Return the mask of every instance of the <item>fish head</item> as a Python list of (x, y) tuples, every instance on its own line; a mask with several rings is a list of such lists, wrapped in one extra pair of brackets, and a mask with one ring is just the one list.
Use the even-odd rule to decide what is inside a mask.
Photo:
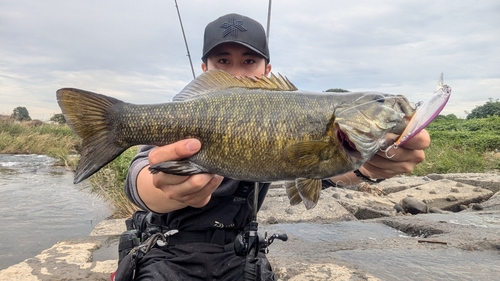
[(405, 128), (415, 111), (406, 98), (400, 95), (392, 95), (377, 93), (352, 93), (356, 96), (353, 101), (340, 104), (335, 108), (335, 119), (336, 135), (342, 147), (353, 163), (357, 165), (361, 165), (375, 155), (379, 150), (383, 150), (393, 143), (386, 139), (387, 133), (401, 134)]

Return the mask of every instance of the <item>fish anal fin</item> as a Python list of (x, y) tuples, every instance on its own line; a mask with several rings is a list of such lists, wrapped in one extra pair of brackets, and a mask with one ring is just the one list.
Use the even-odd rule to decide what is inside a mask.
[(322, 186), (322, 179), (309, 179), (299, 178), (295, 180), (296, 184), (296, 188), (307, 210), (310, 210), (316, 206), (319, 199)]
[(286, 192), (289, 199), (290, 205), (296, 205), (302, 202), (302, 198), (300, 196), (296, 187), (296, 185), (295, 181), (286, 181), (285, 184)]

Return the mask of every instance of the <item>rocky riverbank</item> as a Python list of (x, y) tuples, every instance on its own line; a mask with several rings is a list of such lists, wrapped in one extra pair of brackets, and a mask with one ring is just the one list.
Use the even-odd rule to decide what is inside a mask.
[[(489, 265), (491, 255), (496, 262), (500, 251), (500, 173), (429, 175), (425, 177), (397, 177), (375, 185), (364, 184), (345, 188), (329, 188), (323, 191), (318, 205), (308, 212), (302, 205), (290, 206), (281, 183), (275, 183), (259, 213), (260, 233), (287, 233), (290, 239), (286, 242), (276, 241), (270, 246), (269, 258), (275, 271), (282, 280), (428, 280), (425, 276), (431, 272), (433, 280), (463, 279), (468, 280), (489, 280), (500, 275), (500, 267)], [(0, 280), (109, 280), (109, 274), (116, 269), (117, 257), (117, 237), (125, 229), (124, 220), (108, 220), (99, 224), (89, 237), (58, 243), (34, 257), (0, 271)], [(475, 253), (481, 253), (480, 259), (484, 258), (483, 264), (465, 270), (459, 262), (445, 266), (436, 261), (447, 255), (464, 259), (478, 259)], [(435, 261), (424, 268), (415, 267), (408, 271), (406, 267), (415, 265), (421, 257)], [(405, 257), (403, 265), (398, 267), (400, 253)], [(375, 252), (375, 257), (369, 258)]]

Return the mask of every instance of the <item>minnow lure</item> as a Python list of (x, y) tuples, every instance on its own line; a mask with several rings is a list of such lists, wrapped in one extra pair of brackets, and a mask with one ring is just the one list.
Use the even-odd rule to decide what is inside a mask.
[(445, 106), (450, 98), (452, 89), (448, 86), (443, 84), (443, 74), (441, 74), (440, 80), (436, 89), (431, 97), (420, 105), (416, 110), (410, 121), (403, 132), (400, 136), (396, 141), (392, 147), (396, 148), (402, 145), (418, 133), (423, 129), (431, 122), (436, 118)]

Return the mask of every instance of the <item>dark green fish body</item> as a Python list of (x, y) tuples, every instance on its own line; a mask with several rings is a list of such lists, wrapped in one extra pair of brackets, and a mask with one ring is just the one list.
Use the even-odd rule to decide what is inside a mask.
[[(159, 164), (156, 169), (173, 174), (186, 175), (200, 173), (213, 173), (236, 179), (261, 182), (284, 180), (296, 180), (298, 190), (309, 187), (315, 195), (304, 200), (316, 202), (319, 195), (318, 185), (322, 179), (354, 170), (386, 146), (384, 137), (387, 132), (400, 133), (413, 112), (406, 99), (400, 96), (383, 95), (378, 93), (310, 93), (299, 91), (286, 79), (273, 77), (256, 80), (247, 78), (237, 79), (222, 71), (208, 71), (193, 81), (180, 94), (182, 100), (156, 105), (137, 105), (125, 103), (110, 97), (74, 89), (62, 89), (58, 91), (58, 101), (69, 124), (83, 140), (83, 151), (76, 171), (75, 182), (83, 180), (111, 161), (130, 146), (142, 144), (164, 145), (188, 138), (198, 138), (202, 144), (200, 152), (190, 158)], [(304, 194), (300, 194), (300, 199), (304, 199)]]

